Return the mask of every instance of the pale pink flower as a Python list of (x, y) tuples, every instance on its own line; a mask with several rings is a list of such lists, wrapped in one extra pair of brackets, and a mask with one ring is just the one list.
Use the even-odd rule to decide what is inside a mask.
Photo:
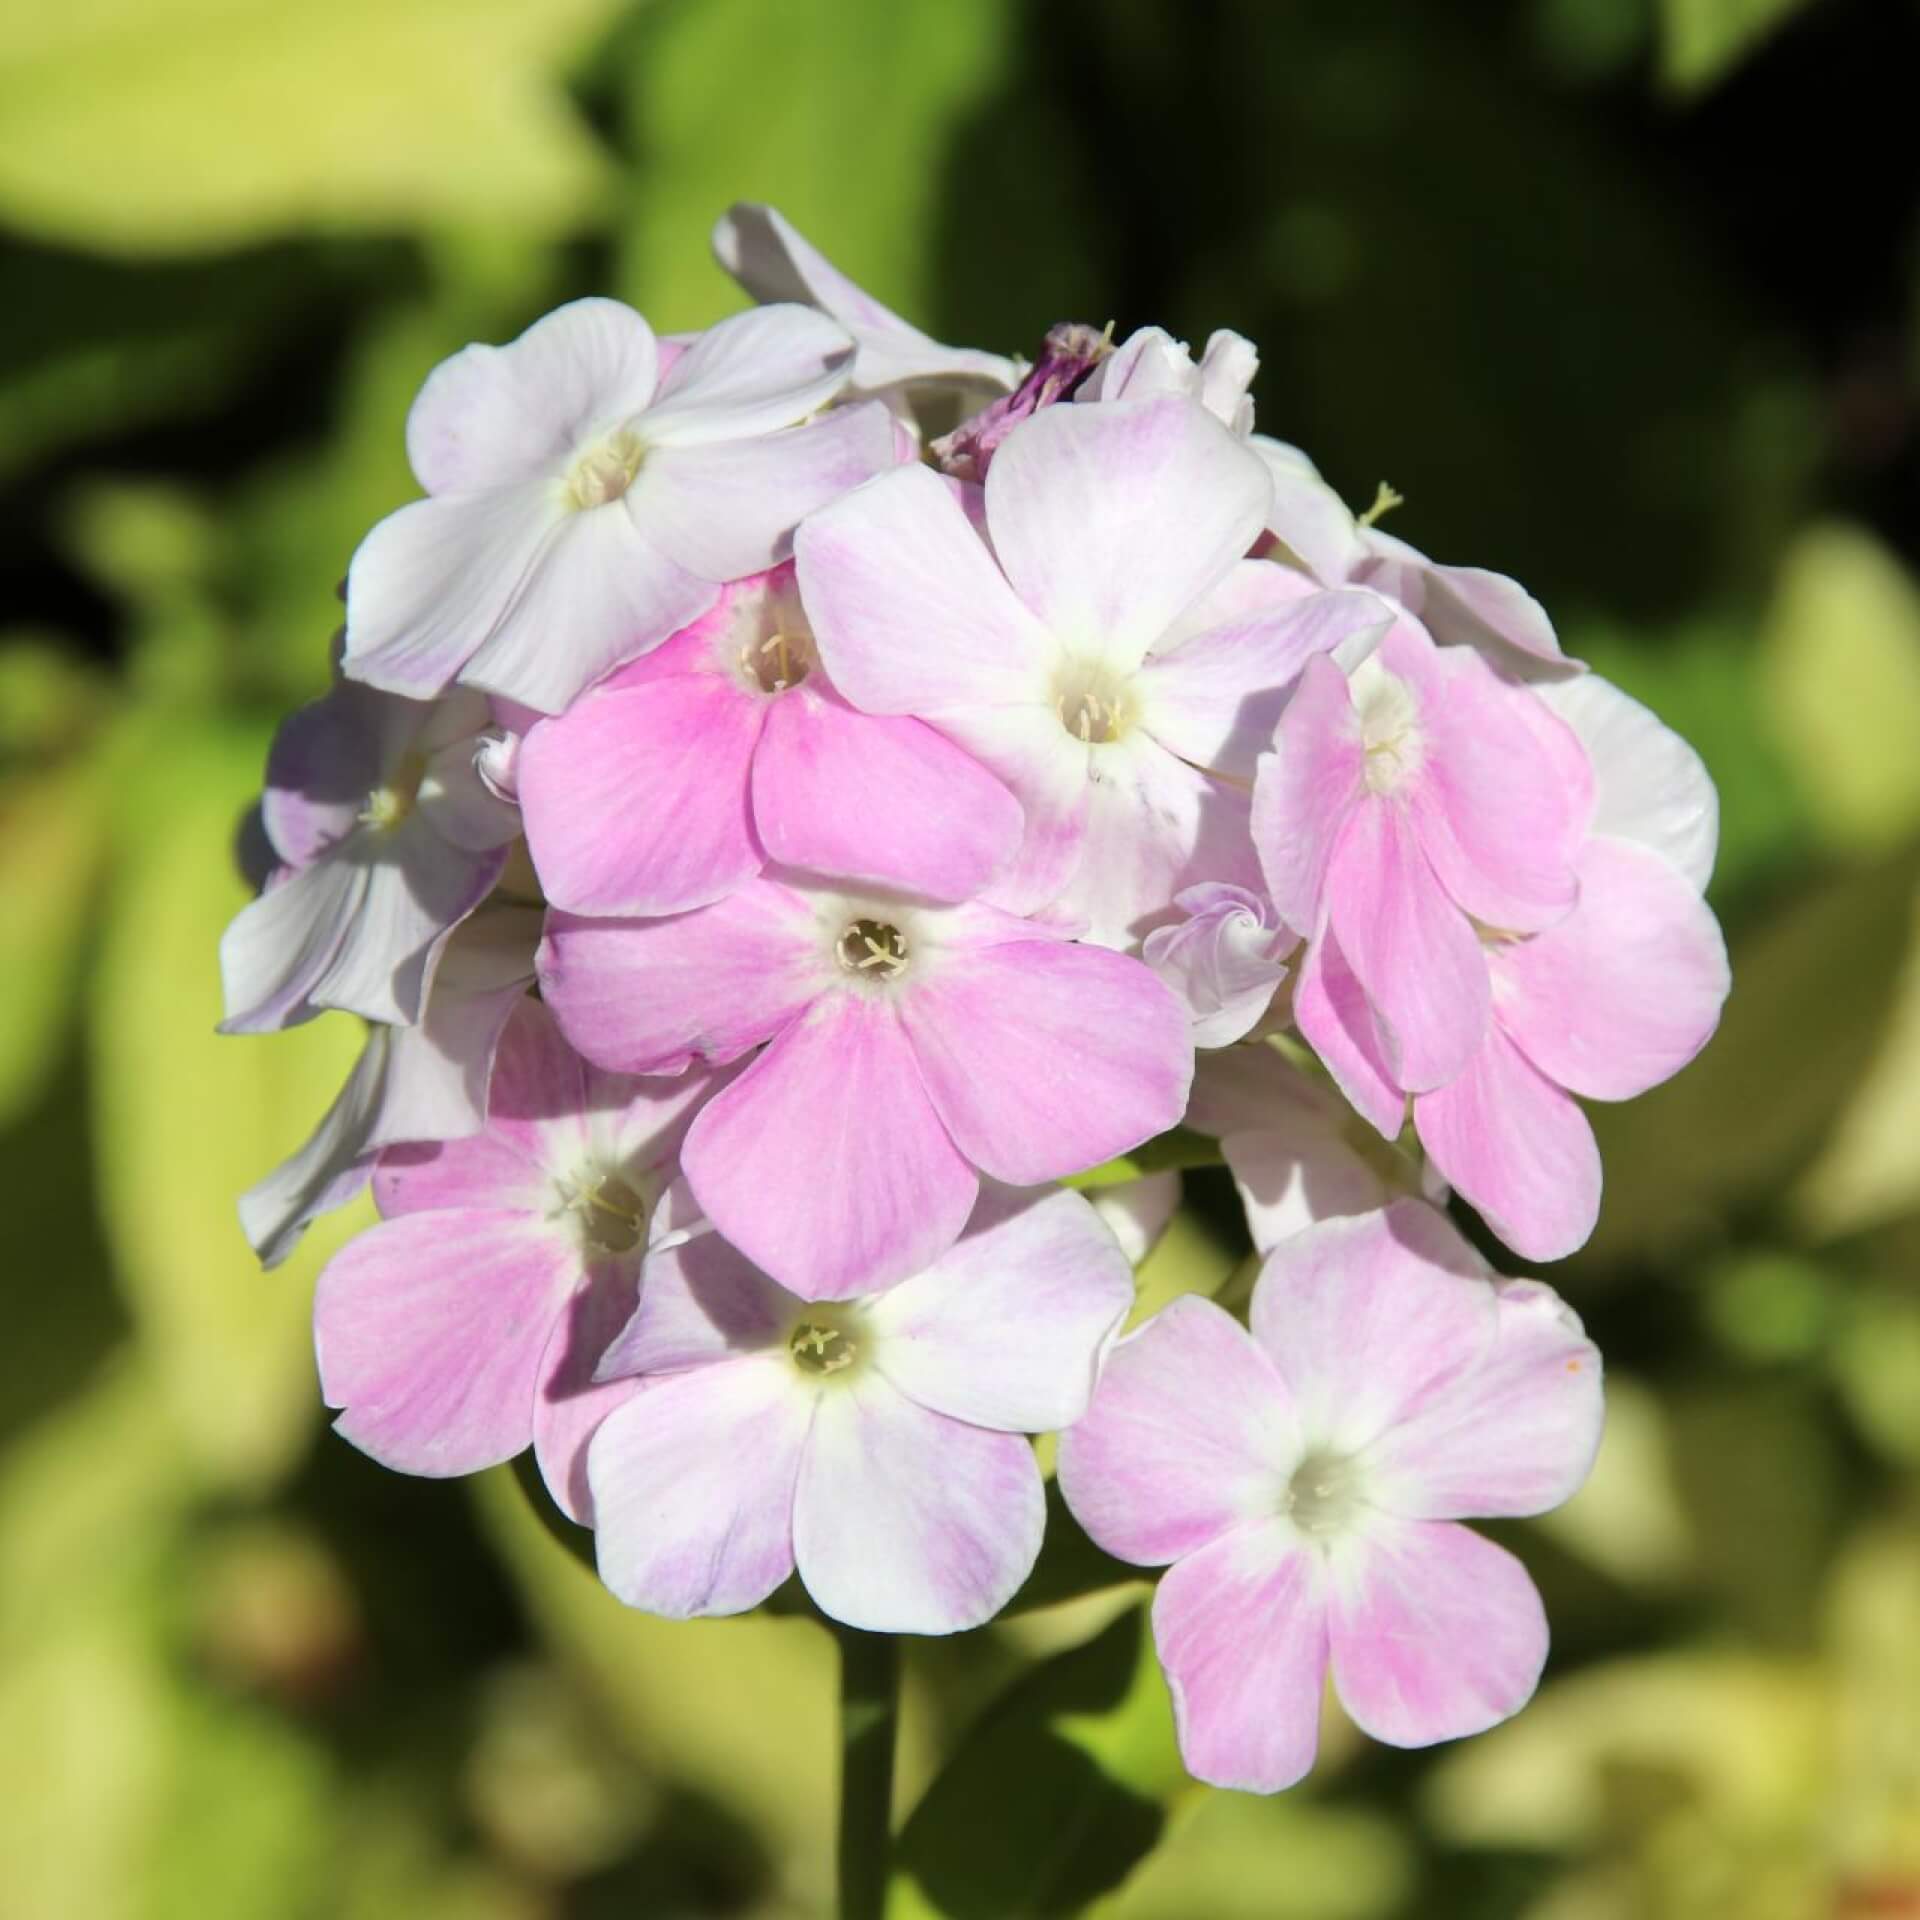
[(1516, 1558), (1455, 1522), (1464, 1517), (1539, 1514), (1569, 1498), (1590, 1470), (1601, 1428), (1600, 1358), (1569, 1309), (1543, 1284), (1494, 1281), (1436, 1210), (1407, 1200), (1376, 1214), (1320, 1222), (1269, 1254), (1251, 1302), (1251, 1333), (1207, 1299), (1186, 1296), (1112, 1348), (1089, 1414), (1061, 1438), (1059, 1482), (1075, 1517), (1104, 1549), (1139, 1565), (1171, 1564), (1153, 1601), (1153, 1628), (1187, 1769), (1211, 1784), (1269, 1793), (1296, 1783), (1312, 1766), (1327, 1671), (1348, 1714), (1375, 1739), (1409, 1748), (1480, 1731), (1515, 1713), (1534, 1692), (1548, 1649), (1540, 1596)]
[(305, 1145), (241, 1197), (238, 1209), (243, 1230), (265, 1267), (286, 1259), (313, 1218), (346, 1203), (365, 1185), (378, 1149), (403, 1141), (447, 1140), (478, 1132), (485, 1122), (487, 1084), (500, 1031), (532, 981), (542, 914), (534, 907), (503, 905), (484, 908), (457, 928), (434, 966), (421, 1019), (412, 1026), (373, 1025), (348, 1081)]
[(506, 347), (471, 346), (440, 365), (425, 383), (408, 419), (408, 455), (427, 497), (390, 514), (362, 541), (348, 573), (346, 671), (359, 680), (410, 695), (435, 694), (456, 678), (551, 713), (617, 663), (649, 651), (713, 605), (720, 583), (769, 567), (784, 556), (792, 526), (813, 507), (893, 464), (898, 452), (889, 416), (879, 407), (841, 409), (801, 426), (845, 387), (854, 343), (827, 317), (791, 304), (734, 315), (698, 337), (662, 372), (662, 346), (640, 315), (612, 299), (584, 299), (555, 310)]
[(850, 395), (899, 401), (910, 395), (945, 392), (981, 398), (1010, 390), (1020, 378), (1018, 364), (1001, 355), (943, 345), (922, 333), (840, 273), (775, 209), (764, 204), (736, 203), (715, 225), (711, 243), (721, 264), (755, 300), (765, 303), (788, 302), (812, 306), (839, 322), (857, 345), (847, 390)]
[(1258, 351), (1250, 340), (1227, 329), (1213, 331), (1197, 364), (1187, 346), (1156, 326), (1139, 329), (1104, 358), (1072, 396), (1076, 403), (1088, 404), (1177, 394), (1193, 399), (1243, 440), (1252, 432), (1253, 404), (1249, 391), (1259, 365)]
[(494, 1061), (485, 1130), (469, 1138), (382, 1151), (372, 1181), (383, 1221), (347, 1244), (321, 1274), (315, 1301), (315, 1339), (323, 1392), (344, 1437), (388, 1467), (437, 1478), (468, 1473), (509, 1459), (532, 1444), (547, 1488), (568, 1515), (590, 1524), (583, 1453), (594, 1425), (626, 1390), (594, 1384), (594, 1368), (633, 1310), (652, 1214), (674, 1178), (677, 1149), (694, 1112), (723, 1079), (708, 1072), (650, 1081), (602, 1073), (573, 1054), (540, 1004), (523, 998), (507, 1024)]
[(1290, 570), (1241, 558), (1263, 522), (1269, 489), (1260, 463), (1196, 403), (1166, 399), (1048, 408), (1020, 424), (998, 450), (984, 485), (984, 541), (946, 483), (924, 468), (902, 469), (812, 515), (795, 538), (799, 577), (823, 659), (837, 688), (864, 712), (923, 717), (1003, 778), (1027, 813), (1022, 848), (990, 897), (1017, 912), (1049, 908), (1084, 921), (1092, 939), (1123, 947), (1168, 913), (1174, 893), (1205, 880), (1257, 886), (1244, 791), (1221, 775), (1248, 777), (1302, 661), (1382, 615), (1370, 595), (1305, 597)]
[(938, 898), (965, 899), (979, 893), (1019, 845), (1023, 815), (1007, 789), (957, 745), (916, 718), (859, 714), (840, 698), (824, 673), (790, 565), (729, 586), (718, 606), (663, 647), (615, 673), (527, 736), (517, 772), (530, 852), (550, 902), (587, 914), (665, 914), (710, 904), (773, 862), (869, 884), (909, 888)]
[(611, 1070), (673, 1072), (695, 1057), (722, 1063), (769, 1044), (693, 1124), (682, 1158), (693, 1194), (724, 1236), (791, 1290), (811, 1300), (869, 1293), (926, 1267), (953, 1243), (973, 1209), (981, 1175), (1029, 1186), (1093, 1166), (1176, 1124), (1186, 1104), (1193, 1059), (1184, 1010), (1144, 964), (977, 903), (946, 907), (905, 895), (850, 891), (767, 874), (706, 908), (658, 919), (586, 918), (552, 910), (538, 968), (543, 995), (575, 1046)]
[(1280, 922), (1265, 894), (1219, 882), (1183, 889), (1173, 900), (1186, 919), (1150, 930), (1143, 943), (1142, 957), (1187, 1006), (1192, 1019), (1194, 1044), (1200, 1049), (1226, 1048), (1251, 1033), (1267, 1013), (1287, 969), (1283, 957), (1298, 944), (1298, 935)]
[(945, 1634), (984, 1624), (1009, 1600), (1033, 1567), (1045, 1525), (1042, 1479), (1026, 1434), (1063, 1427), (1084, 1412), (1104, 1347), (1132, 1304), (1132, 1273), (1110, 1234), (1079, 1195), (987, 1190), (960, 1238), (929, 1266), (877, 1296), (821, 1306), (778, 1287), (715, 1233), (665, 1239), (651, 1258), (639, 1308), (602, 1363), (601, 1378), (640, 1375), (637, 1390), (601, 1425), (587, 1456), (602, 1579), (627, 1604), (674, 1618), (742, 1612), (764, 1599), (795, 1571), (823, 1613), (865, 1631)]
[(1529, 688), (1503, 680), (1472, 648), (1438, 648), (1416, 622), (1402, 619), (1371, 649), (1309, 659), (1257, 775), (1252, 826), (1269, 892), (1282, 919), (1309, 937), (1294, 989), (1295, 1016), (1305, 1023), (1322, 982), (1317, 967), (1336, 949), (1365, 998), (1359, 1012), (1336, 1003), (1335, 1015), (1360, 1022), (1398, 1084), (1420, 1092), (1454, 1079), (1478, 1050), (1490, 1019), (1491, 989), (1479, 928), (1533, 933), (1567, 916), (1578, 894), (1574, 865), (1591, 805), (1591, 776), (1578, 741)]
[(489, 894), (519, 833), (519, 812), (489, 791), (475, 767), (491, 717), (484, 696), (464, 691), (436, 703), (408, 700), (345, 681), (283, 723), (269, 755), (261, 820), (280, 864), (260, 897), (239, 913), (223, 935), (220, 954), (228, 1033), (254, 1033), (296, 1024), (332, 1007), (399, 1025), (417, 1022), (435, 958), (450, 931)]

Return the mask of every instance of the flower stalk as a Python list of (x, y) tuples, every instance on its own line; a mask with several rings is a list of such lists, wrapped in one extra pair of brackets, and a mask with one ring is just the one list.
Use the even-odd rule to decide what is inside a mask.
[(898, 1642), (896, 1636), (834, 1625), (840, 1658), (839, 1708), (841, 1771), (837, 1855), (840, 1920), (879, 1920), (884, 1911), (891, 1863), (891, 1808), (899, 1697)]

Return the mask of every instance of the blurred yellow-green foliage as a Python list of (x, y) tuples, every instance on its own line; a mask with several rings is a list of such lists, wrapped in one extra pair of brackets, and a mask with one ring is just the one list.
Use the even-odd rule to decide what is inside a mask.
[[(324, 1432), (304, 1324), (313, 1273), (360, 1215), (325, 1223), (287, 1269), (258, 1274), (234, 1224), (234, 1195), (305, 1135), (358, 1046), (345, 1015), (269, 1041), (217, 1041), (216, 936), (243, 896), (228, 851), (276, 716), (323, 684), (334, 589), (359, 533), (410, 493), (400, 425), (431, 364), (589, 289), (621, 294), (671, 330), (733, 305), (704, 237), (729, 200), (771, 198), (852, 274), (943, 337), (1018, 352), (1058, 318), (1243, 329), (1263, 344), (1259, 414), (1360, 500), (1385, 476), (1408, 498), (1393, 527), (1440, 557), (1513, 571), (1553, 608), (1568, 642), (1698, 741), (1725, 797), (1717, 902), (1735, 947), (1736, 990), (1721, 1037), (1678, 1083), (1601, 1120), (1609, 1174), (1601, 1233), (1558, 1277), (1610, 1355), (1613, 1419), (1596, 1480), (1564, 1513), (1508, 1532), (1549, 1595), (1556, 1662), (1527, 1715), (1463, 1749), (1397, 1755), (1335, 1729), (1311, 1784), (1268, 1803), (1184, 1783), (1130, 1585), (911, 1652), (895, 1912), (991, 1920), (1092, 1909), (1107, 1920), (1888, 1920), (1920, 1914), (1920, 198), (1910, 127), (1920, 16), (1910, 0), (1369, 0), (65, 0), (0, 22), (0, 1156), (6, 1321), (0, 1361), (0, 1920), (543, 1920), (822, 1912), (830, 1876), (833, 1651), (798, 1617), (675, 1626), (624, 1614), (546, 1534), (507, 1473), (462, 1486), (389, 1476)], [(1203, 1175), (1147, 1273), (1150, 1292), (1218, 1284), (1238, 1256), (1217, 1176)]]

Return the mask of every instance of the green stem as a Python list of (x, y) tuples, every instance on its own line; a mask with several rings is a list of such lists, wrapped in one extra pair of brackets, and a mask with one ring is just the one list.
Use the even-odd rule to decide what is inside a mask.
[(898, 1646), (895, 1637), (838, 1626), (834, 1630), (840, 1653), (841, 1791), (838, 1840), (839, 1920), (881, 1920), (886, 1901), (891, 1855), (891, 1806), (898, 1709)]

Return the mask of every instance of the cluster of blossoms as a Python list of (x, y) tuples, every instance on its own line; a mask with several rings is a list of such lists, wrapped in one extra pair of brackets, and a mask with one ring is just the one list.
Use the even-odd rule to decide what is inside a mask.
[[(1580, 1099), (1625, 1099), (1682, 1067), (1711, 1033), (1729, 982), (1704, 889), (1716, 837), (1714, 792), (1694, 754), (1640, 706), (1563, 656), (1542, 608), (1501, 575), (1433, 563), (1348, 510), (1298, 451), (1253, 432), (1250, 342), (1055, 327), (1032, 366), (934, 343), (847, 282), (771, 209), (738, 207), (717, 228), (719, 257), (761, 304), (692, 337), (662, 338), (616, 301), (575, 301), (503, 347), (469, 346), (427, 378), (406, 429), (423, 497), (375, 526), (352, 559), (333, 691), (285, 724), (269, 759), (261, 822), (275, 862), (222, 944), (229, 1031), (254, 1034), (342, 1008), (372, 1022), (359, 1067), (308, 1145), (243, 1199), (243, 1224), (267, 1262), (369, 1180), (382, 1219), (324, 1269), (315, 1306), (320, 1381), (346, 1438), (395, 1469), (461, 1475), (532, 1449), (555, 1503), (595, 1532), (603, 1579), (627, 1603), (676, 1618), (752, 1608), (795, 1573), (823, 1612), (858, 1629), (946, 1634), (993, 1618), (1034, 1567), (1046, 1511), (1032, 1434), (1060, 1432), (1060, 1489), (1095, 1542), (1163, 1576), (1152, 1615), (1189, 1766), (1205, 1780), (1272, 1791), (1310, 1766), (1326, 1672), (1359, 1725), (1399, 1745), (1475, 1732), (1525, 1702), (1547, 1650), (1540, 1602), (1517, 1561), (1456, 1521), (1545, 1511), (1581, 1484), (1601, 1427), (1599, 1357), (1550, 1288), (1494, 1274), (1447, 1220), (1452, 1193), (1527, 1260), (1567, 1255), (1593, 1228), (1602, 1176)], [(1133, 1327), (1133, 1263), (1172, 1204), (1167, 1175), (1085, 1194), (1061, 1183), (1179, 1126), (1219, 1140), (1263, 1261), (1243, 1319), (1196, 1295)]]

